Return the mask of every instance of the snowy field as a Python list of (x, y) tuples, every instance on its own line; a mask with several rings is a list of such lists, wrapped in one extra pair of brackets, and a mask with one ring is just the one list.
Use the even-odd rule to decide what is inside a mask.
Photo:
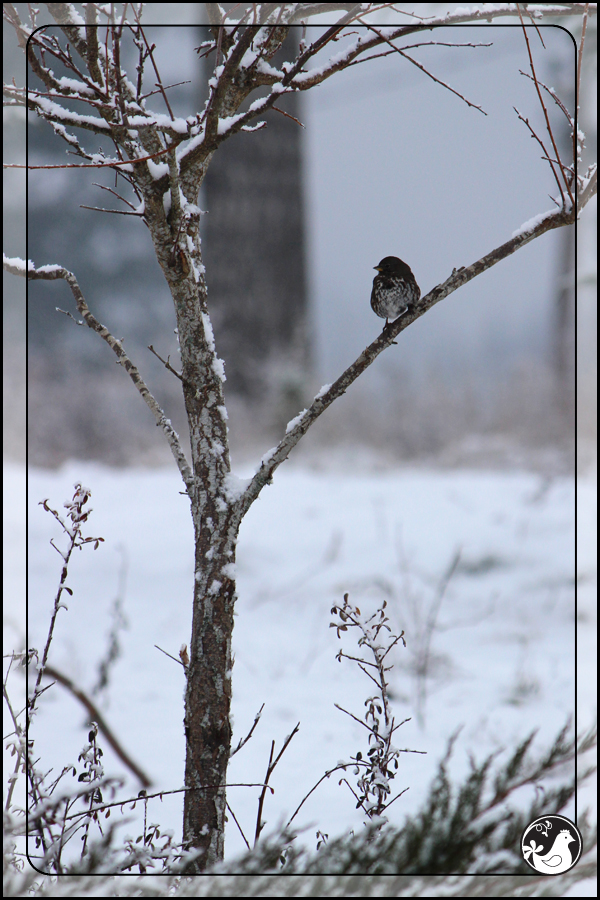
[[(262, 781), (273, 739), (277, 750), (298, 721), (301, 727), (271, 778), (275, 794), (266, 801), (267, 832), (285, 821), (326, 769), (366, 748), (366, 730), (334, 707), (335, 702), (362, 718), (371, 683), (355, 664), (334, 659), (340, 646), (329, 611), (347, 592), (364, 613), (385, 599), (393, 631), (404, 629), (408, 648), (395, 649), (389, 679), (396, 720), (411, 718), (396, 735), (397, 747), (426, 751), (428, 755), (404, 754), (393, 789), (411, 789), (389, 809), (395, 824), (419, 806), (452, 734), (460, 729), (451, 769), (458, 777), (466, 771), (468, 751), (479, 760), (493, 750), (510, 747), (537, 728), (536, 748), (546, 747), (575, 709), (575, 486), (569, 477), (546, 478), (533, 473), (374, 467), (360, 471), (339, 465), (314, 469), (288, 462), (253, 506), (242, 525), (237, 561), (239, 598), (234, 632), (233, 709), (234, 744), (247, 733), (262, 703), (265, 710), (251, 740), (231, 761), (229, 782)], [(48, 541), (61, 539), (55, 521), (37, 502), (45, 498), (59, 511), (78, 480), (91, 489), (93, 513), (84, 533), (106, 539), (97, 551), (88, 546), (71, 561), (68, 583), (74, 593), (59, 616), (50, 661), (88, 692), (98, 680), (98, 663), (106, 656), (115, 598), (121, 594), (127, 627), (119, 631), (121, 654), (111, 669), (109, 687), (95, 698), (125, 748), (151, 777), (154, 790), (181, 788), (184, 768), (183, 670), (153, 646), (157, 644), (176, 658), (181, 644), (189, 643), (193, 568), (191, 516), (178, 474), (174, 470), (116, 470), (74, 462), (57, 472), (32, 470), (29, 479), (29, 645), (42, 651), (62, 562)], [(595, 475), (579, 481), (579, 730), (588, 725), (594, 715)], [(24, 469), (6, 466), (5, 473), (5, 651), (23, 646)], [(58, 684), (44, 695), (33, 735), (43, 770), (75, 762), (86, 738), (84, 709)], [(332, 836), (362, 827), (352, 794), (334, 775), (313, 794), (296, 820), (313, 849), (316, 828)], [(231, 787), (227, 798), (250, 842), (255, 828), (258, 788)], [(149, 818), (181, 837), (181, 794), (151, 801)], [(106, 772), (126, 778), (125, 796), (136, 796), (139, 786), (100, 735)], [(226, 856), (245, 849), (234, 822), (228, 824)], [(459, 561), (440, 600), (440, 586), (456, 553)], [(345, 652), (358, 653), (351, 631), (343, 638)], [(134, 819), (125, 824), (122, 833), (140, 833)]]

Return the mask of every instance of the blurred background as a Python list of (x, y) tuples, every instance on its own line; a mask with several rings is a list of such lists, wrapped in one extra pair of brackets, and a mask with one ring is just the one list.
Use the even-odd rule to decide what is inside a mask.
[[(261, 456), (323, 384), (332, 382), (378, 334), (382, 325), (368, 305), (375, 265), (388, 254), (409, 262), (423, 293), (505, 241), (528, 219), (551, 208), (556, 186), (539, 148), (512, 108), (516, 106), (541, 135), (543, 119), (533, 84), (518, 71), (529, 67), (521, 28), (496, 24), (448, 29), (407, 42), (489, 43), (493, 46), (422, 46), (410, 51), (429, 71), (485, 110), (485, 116), (396, 54), (352, 68), (303, 95), (278, 104), (305, 125), (271, 110), (262, 131), (232, 136), (216, 153), (201, 193), (204, 257), (218, 352), (225, 359), (233, 464)], [(577, 335), (577, 405), (581, 453), (590, 455), (595, 433), (596, 199), (587, 206), (579, 223), (576, 267), (574, 229), (561, 229), (543, 236), (449, 297), (411, 327), (316, 424), (296, 452), (314, 460), (331, 451), (446, 465), (527, 466), (566, 472), (574, 463), (575, 339)], [(23, 460), (25, 435), (25, 357), (28, 361), (29, 461), (36, 466), (55, 467), (72, 457), (117, 465), (171, 463), (170, 452), (141, 399), (103, 341), (54, 309), (73, 309), (71, 296), (64, 282), (30, 284), (26, 323), (24, 281), (4, 274), (4, 456)], [(62, 169), (29, 172), (26, 229), (23, 170), (5, 172), (5, 254), (33, 259), (36, 264), (61, 263), (75, 272), (93, 313), (119, 338), (180, 434), (187, 431), (179, 384), (145, 348), (150, 344), (177, 363), (174, 310), (142, 221), (83, 209), (81, 205), (119, 209), (119, 202), (91, 182), (114, 187), (114, 174)], [(186, 116), (202, 106), (213, 61), (200, 61), (194, 49), (205, 39), (202, 4), (147, 4), (145, 19), (164, 84), (184, 83), (169, 91), (175, 115)], [(575, 45), (567, 29), (543, 27), (545, 50), (536, 35), (532, 40), (539, 75), (573, 109)], [(590, 21), (581, 103), (590, 161), (596, 154), (595, 74), (596, 20)], [(30, 115), (27, 134), (30, 164), (75, 162), (47, 124)], [(25, 116), (11, 111), (5, 121), (5, 160), (24, 161)], [(24, 82), (24, 60), (5, 24), (4, 78)], [(555, 107), (549, 111), (562, 145), (570, 139), (565, 119)], [(100, 139), (86, 135), (85, 147), (97, 151)], [(153, 97), (151, 107), (162, 112), (161, 99)]]

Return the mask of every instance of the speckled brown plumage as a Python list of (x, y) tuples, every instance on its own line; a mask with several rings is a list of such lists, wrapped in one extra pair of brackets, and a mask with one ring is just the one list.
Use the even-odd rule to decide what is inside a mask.
[(395, 319), (406, 311), (409, 307), (418, 301), (421, 293), (410, 267), (399, 258), (390, 256), (383, 259), (375, 268), (378, 273), (374, 278), (371, 299), (371, 307), (378, 316), (386, 319), (386, 326), (390, 319)]

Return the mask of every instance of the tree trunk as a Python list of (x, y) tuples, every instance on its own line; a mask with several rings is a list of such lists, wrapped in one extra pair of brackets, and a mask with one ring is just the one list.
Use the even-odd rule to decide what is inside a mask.
[(232, 564), (235, 552), (233, 548), (215, 556), (206, 565), (206, 555), (211, 553), (209, 529), (196, 535), (196, 572), (191, 647), (185, 704), (186, 765), (185, 776), (186, 793), (184, 803), (184, 841), (188, 847), (200, 848), (203, 853), (196, 866), (196, 871), (202, 871), (223, 858), (226, 798), (225, 782), (231, 742), (231, 730), (229, 717), (231, 700), (231, 644), (235, 595), (235, 581), (223, 575), (221, 562), (225, 558)]
[(199, 237), (199, 212), (173, 212), (170, 230), (160, 210), (153, 218), (146, 200), (157, 257), (170, 287), (175, 306), (181, 355), (184, 398), (189, 424), (194, 478), (190, 497), (195, 539), (195, 571), (192, 628), (185, 702), (186, 765), (183, 838), (186, 846), (204, 851), (196, 863), (195, 872), (200, 872), (223, 858), (226, 795), (225, 784), (231, 737), (229, 716), (231, 697), (231, 644), (235, 595), (234, 566), (236, 541), (239, 524), (229, 490), (230, 461), (223, 391), (224, 366), (216, 356), (211, 324), (207, 312), (207, 293)]

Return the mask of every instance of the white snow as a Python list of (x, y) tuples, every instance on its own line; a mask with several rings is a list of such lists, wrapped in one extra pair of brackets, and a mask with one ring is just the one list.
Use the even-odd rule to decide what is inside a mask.
[(210, 317), (206, 313), (202, 312), (201, 315), (203, 326), (205, 338), (208, 346), (211, 351), (215, 350), (214, 333)]
[(330, 384), (324, 384), (320, 389), (314, 398), (315, 400), (319, 399), (330, 389), (332, 385)]
[[(357, 40), (345, 45), (343, 49), (337, 53), (332, 55), (326, 63), (322, 65), (314, 67), (306, 72), (301, 72), (294, 76), (293, 83), (303, 83), (323, 74), (338, 63), (348, 58), (364, 41), (360, 36)], [(387, 29), (392, 33), (398, 29)], [(386, 29), (381, 29), (382, 33), (386, 32)]]
[(218, 124), (217, 129), (218, 135), (222, 135), (228, 132), (234, 124), (244, 117), (245, 113), (241, 113), (236, 115), (220, 118)]
[(276, 446), (269, 449), (260, 459), (258, 467), (256, 468), (256, 472), (258, 472), (263, 464), (265, 464), (269, 462), (277, 450), (277, 446)]
[(232, 503), (239, 499), (249, 484), (251, 479), (244, 479), (240, 478), (233, 473), (229, 473), (225, 478), (225, 487), (226, 497), (229, 502)]
[[(241, 527), (237, 558), (237, 593), (233, 679), (234, 744), (248, 731), (263, 701), (266, 707), (252, 739), (230, 762), (229, 782), (262, 781), (273, 739), (277, 750), (298, 720), (302, 725), (277, 767), (264, 813), (268, 831), (284, 821), (324, 772), (358, 751), (366, 752), (365, 729), (333, 707), (337, 702), (360, 718), (374, 687), (353, 662), (334, 660), (339, 649), (359, 655), (352, 629), (339, 640), (329, 626), (331, 605), (341, 602), (345, 590), (365, 614), (384, 599), (394, 633), (404, 628), (407, 646), (391, 653), (390, 692), (395, 721), (412, 718), (393, 735), (397, 747), (426, 750), (429, 755), (402, 754), (392, 793), (411, 787), (388, 811), (390, 822), (401, 825), (405, 812), (418, 809), (451, 734), (462, 725), (450, 768), (456, 776), (466, 773), (468, 750), (478, 759), (539, 729), (533, 747), (546, 746), (574, 710), (574, 481), (566, 476), (547, 480), (535, 473), (409, 469), (350, 471), (335, 463), (315, 472), (291, 461), (251, 508)], [(60, 537), (56, 522), (37, 502), (46, 496), (54, 509), (72, 497), (75, 480), (91, 487), (94, 510), (82, 533), (106, 538), (97, 551), (88, 546), (74, 556), (69, 568), (70, 608), (58, 618), (50, 662), (89, 692), (107, 649), (112, 603), (119, 590), (119, 573), (126, 559), (128, 581), (122, 598), (129, 627), (119, 633), (122, 653), (111, 672), (109, 692), (94, 698), (125, 747), (152, 777), (155, 789), (173, 789), (182, 783), (185, 748), (182, 719), (183, 669), (153, 648), (155, 643), (176, 657), (181, 643), (190, 641), (194, 565), (192, 522), (177, 470), (118, 470), (73, 461), (58, 471), (29, 471), (29, 647), (43, 648), (62, 561), (48, 540)], [(594, 709), (595, 481), (591, 476), (579, 480), (580, 550), (579, 728), (588, 726)], [(9, 637), (5, 650), (24, 647), (23, 470), (5, 465), (5, 616)], [(87, 736), (83, 709), (58, 684), (45, 694), (32, 734), (45, 769), (76, 762)], [(313, 848), (316, 827), (332, 835), (363, 827), (351, 793), (332, 776), (315, 791), (295, 822), (306, 829), (300, 839)], [(458, 547), (462, 558), (442, 601), (431, 642), (425, 706), (419, 723), (415, 677), (438, 585)], [(253, 834), (259, 789), (231, 788), (227, 798), (247, 835)], [(151, 819), (181, 835), (181, 795), (152, 801)], [(126, 796), (136, 796), (139, 788), (99, 732), (105, 773), (127, 776)], [(225, 840), (228, 858), (244, 848), (235, 825), (230, 822)], [(232, 496), (245, 483), (230, 476)], [(8, 686), (17, 696), (22, 684), (16, 676)], [(126, 816), (143, 815), (141, 807)]]
[(220, 381), (224, 383), (226, 381), (225, 366), (224, 361), (216, 356), (212, 362), (211, 367), (213, 372)]
[[(147, 160), (148, 169), (152, 178), (156, 181), (161, 179), (164, 175), (168, 174), (168, 166), (166, 162), (157, 162), (153, 160)], [(169, 195), (169, 205), (170, 203), (170, 193)], [(169, 207), (170, 210), (170, 204)]]
[(62, 90), (70, 90), (81, 95), (95, 96), (93, 89), (80, 80), (68, 78), (68, 77), (62, 77), (55, 79)]
[(556, 207), (543, 213), (538, 214), (529, 219), (511, 234), (511, 238), (515, 238), (523, 234), (529, 233), (543, 221), (552, 215), (556, 215), (557, 211)]
[(89, 116), (80, 114), (68, 109), (63, 105), (54, 102), (45, 97), (39, 96), (36, 92), (35, 97), (36, 104), (45, 114), (50, 115), (56, 119), (67, 120), (71, 126), (81, 125), (82, 127), (87, 124), (92, 125), (99, 131), (110, 132), (110, 126), (101, 118), (94, 116)]
[(286, 430), (286, 434), (292, 431), (299, 423), (304, 415), (307, 411), (307, 408), (300, 412), (300, 413), (287, 423)]
[(29, 271), (35, 271), (35, 266), (32, 260), (28, 260), (27, 263), (23, 259), (16, 257), (7, 257), (3, 252), (3, 263), (19, 270), (24, 273), (26, 269)]

